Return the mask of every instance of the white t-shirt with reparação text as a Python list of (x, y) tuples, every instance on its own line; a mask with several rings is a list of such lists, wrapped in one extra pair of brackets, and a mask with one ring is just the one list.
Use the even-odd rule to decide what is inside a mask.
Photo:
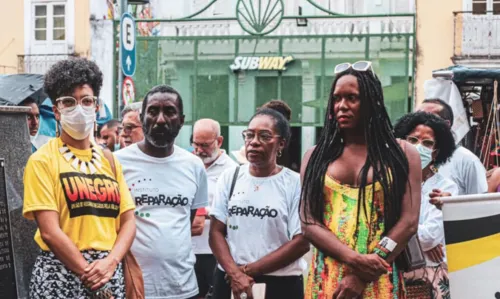
[[(254, 262), (275, 251), (280, 247), (291, 240), (295, 236), (302, 233), (298, 210), (301, 190), (299, 174), (284, 167), (278, 174), (268, 177), (254, 177), (249, 172), (249, 164), (241, 166), (231, 199), (228, 199), (235, 169), (229, 169), (222, 174), (218, 181), (216, 195), (211, 210), (210, 215), (227, 225), (227, 240), (231, 254), (236, 264), (242, 265)], [(289, 265), (272, 273), (268, 273), (265, 275), (280, 276), (302, 275), (306, 262), (301, 258)]]
[(207, 206), (208, 201), (207, 190), (207, 179), (204, 165), (200, 159), (180, 147), (174, 146), (174, 152), (167, 158), (156, 158), (145, 154), (134, 144), (115, 153), (123, 167), (124, 175), (136, 205), (136, 215), (137, 233), (131, 249), (143, 272), (146, 298), (165, 299), (183, 299), (195, 296), (198, 292), (197, 282), (194, 270), (195, 258), (191, 243), (191, 227), (190, 216), (191, 210)]
[[(210, 206), (212, 205), (215, 194), (217, 181), (223, 172), (227, 169), (236, 167), (237, 163), (232, 160), (223, 150), (221, 154), (213, 164), (206, 169), (208, 182), (208, 205), (206, 208), (208, 213), (210, 210)], [(206, 219), (205, 222), (202, 235), (198, 236), (193, 236), (192, 239), (193, 250), (195, 254), (212, 254), (212, 252), (208, 242), (209, 242), (209, 238), (210, 220)]]

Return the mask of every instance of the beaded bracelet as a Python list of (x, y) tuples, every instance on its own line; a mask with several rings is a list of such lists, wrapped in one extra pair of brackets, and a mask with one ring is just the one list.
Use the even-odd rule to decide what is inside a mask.
[(385, 260), (386, 258), (387, 260), (388, 254), (379, 248), (378, 247), (374, 249), (373, 252), (374, 253), (381, 257), (381, 258)]

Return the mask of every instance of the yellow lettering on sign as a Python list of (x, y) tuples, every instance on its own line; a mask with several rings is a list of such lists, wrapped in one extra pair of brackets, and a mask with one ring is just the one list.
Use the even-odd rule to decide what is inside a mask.
[(288, 57), (281, 57), (279, 58), (280, 62), (279, 66), (279, 70), (286, 70), (285, 65), (289, 62), (293, 60), (294, 59), (290, 56), (286, 56)]
[(279, 69), (280, 61), (281, 58), (279, 57), (272, 57), (272, 62), (270, 66), (270, 69), (277, 70)]
[(259, 62), (259, 69), (264, 70), (265, 70), (269, 69), (272, 61), (273, 57), (260, 57)]

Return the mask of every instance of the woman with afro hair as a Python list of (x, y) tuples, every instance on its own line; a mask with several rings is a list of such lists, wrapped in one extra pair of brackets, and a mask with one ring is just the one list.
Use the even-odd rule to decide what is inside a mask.
[(442, 212), (437, 207), (430, 203), (430, 198), (434, 199), (445, 196), (458, 195), (458, 186), (452, 181), (444, 177), (436, 170), (449, 160), (455, 149), (455, 142), (449, 127), (445, 121), (435, 115), (423, 112), (417, 112), (403, 116), (395, 126), (395, 136), (404, 139), (415, 146), (420, 154), (422, 170), (422, 185), (421, 202), (418, 231), (418, 237), (426, 259), (426, 267), (405, 274), (408, 283), (417, 280), (423, 280), (432, 285), (433, 298), (450, 298), (447, 272), (443, 220)]
[(34, 238), (41, 249), (34, 266), (30, 283), (30, 299), (80, 298), (125, 298), (123, 270), (121, 261), (129, 249), (135, 236), (134, 204), (122, 173), (122, 167), (110, 152), (104, 152), (95, 142), (92, 135), (96, 127), (96, 113), (99, 108), (99, 95), (103, 79), (102, 73), (94, 62), (84, 59), (71, 59), (57, 62), (45, 75), (44, 88), (53, 103), (53, 109), (57, 123), (58, 136), (47, 143), (31, 156), (25, 169), (24, 178), (24, 198), (23, 215), (28, 219), (37, 221), (38, 229)]

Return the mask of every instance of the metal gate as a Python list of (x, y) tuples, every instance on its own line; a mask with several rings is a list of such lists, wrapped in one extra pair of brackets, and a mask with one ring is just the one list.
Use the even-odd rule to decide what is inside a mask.
[[(323, 126), (324, 111), (333, 78), (333, 68), (337, 63), (370, 60), (384, 87), (385, 103), (393, 120), (410, 111), (413, 101), (413, 78), (415, 62), (415, 14), (375, 15), (340, 15), (328, 10), (311, 0), (307, 1), (317, 9), (317, 15), (285, 15), (285, 1), (279, 0), (246, 1), (238, 0), (234, 17), (216, 18), (206, 18), (198, 17), (218, 1), (212, 0), (201, 10), (189, 16), (179, 19), (136, 19), (138, 33), (137, 44), (137, 70), (133, 78), (136, 86), (135, 100), (140, 101), (149, 89), (158, 84), (169, 84), (179, 90), (183, 98), (187, 125), (204, 116), (216, 119), (224, 126), (245, 125), (258, 106), (272, 99), (281, 99), (287, 102), (293, 110), (292, 126)], [(117, 44), (117, 26), (113, 26), (115, 31), (113, 43)], [(146, 15), (141, 10), (136, 8), (136, 16)], [(119, 73), (115, 70), (115, 83)], [(119, 101), (116, 91), (114, 100)]]

